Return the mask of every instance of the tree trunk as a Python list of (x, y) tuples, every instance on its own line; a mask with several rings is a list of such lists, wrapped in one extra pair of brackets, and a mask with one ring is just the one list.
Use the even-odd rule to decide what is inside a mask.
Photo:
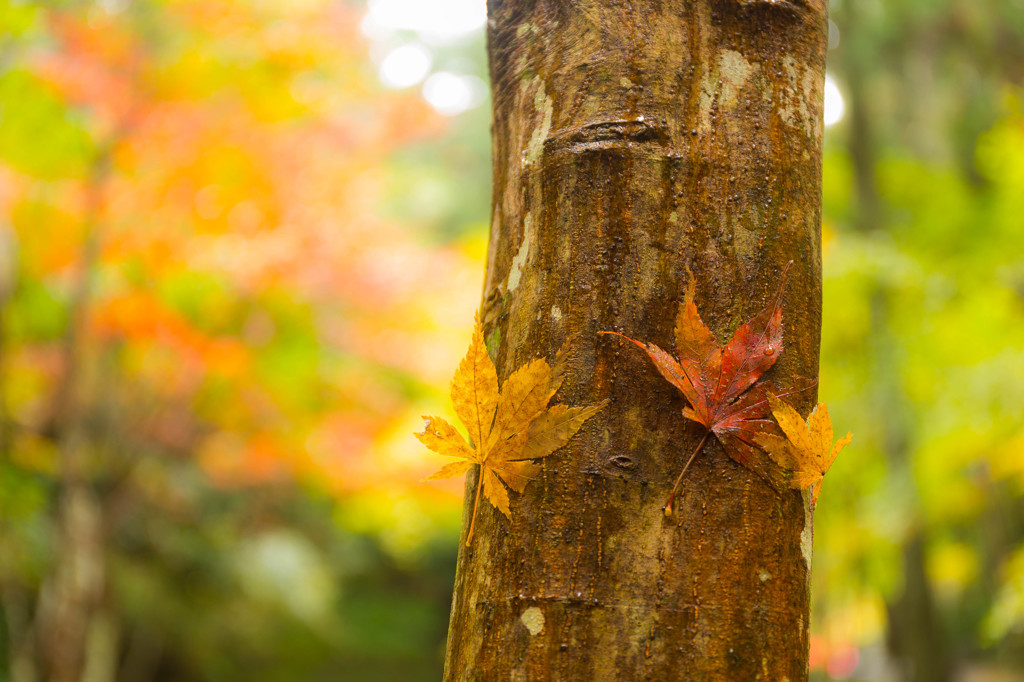
[(101, 242), (100, 222), (106, 184), (110, 171), (111, 151), (118, 140), (116, 135), (94, 160), (86, 188), (85, 239), (80, 255), (79, 271), (71, 296), (68, 325), (63, 340), (63, 374), (54, 395), (58, 448), (58, 475), (61, 491), (59, 506), (55, 520), (59, 534), (55, 563), (41, 590), (38, 622), (42, 660), (47, 682), (81, 682), (83, 671), (88, 665), (88, 643), (90, 623), (106, 587), (106, 541), (102, 506), (91, 486), (87, 462), (93, 444), (85, 428), (88, 400), (84, 384), (88, 337), (88, 317)]
[(481, 506), (472, 543), (459, 558), (446, 661), (447, 680), (756, 680), (806, 680), (811, 523), (806, 501), (794, 490), (780, 495), (750, 471), (735, 464), (712, 438), (687, 474), (682, 499), (671, 519), (662, 514), (668, 490), (704, 431), (680, 415), (684, 401), (640, 352), (596, 332), (615, 329), (671, 349), (674, 318), (691, 268), (697, 280), (696, 305), (721, 341), (770, 300), (786, 262), (795, 261), (784, 301), (785, 351), (766, 379), (817, 376), (820, 323), (820, 171), (826, 12), (824, 0), (490, 0), (488, 38), (493, 94), (494, 199), (483, 312), (484, 330), (502, 379), (528, 360), (552, 354), (569, 340), (568, 374), (557, 400), (577, 405), (613, 400), (563, 449), (545, 460), (543, 473), (512, 501), (512, 523), (488, 505)]

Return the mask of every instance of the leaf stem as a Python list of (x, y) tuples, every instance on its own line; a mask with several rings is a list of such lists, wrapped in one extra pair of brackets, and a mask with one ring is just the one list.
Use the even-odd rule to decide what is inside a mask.
[(481, 491), (484, 474), (483, 473), (483, 466), (480, 464), (479, 469), (478, 482), (474, 502), (471, 522), (465, 543), (467, 547), (470, 546), (473, 535)]
[(711, 432), (708, 428), (697, 446), (684, 466), (681, 472), (676, 480), (667, 502), (664, 508), (664, 514), (669, 517), (672, 513), (675, 496), (679, 488), (684, 476), (690, 465), (703, 446)]

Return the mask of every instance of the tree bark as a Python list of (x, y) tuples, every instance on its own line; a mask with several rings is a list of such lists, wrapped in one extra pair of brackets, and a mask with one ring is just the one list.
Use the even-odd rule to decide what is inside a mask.
[(545, 460), (543, 473), (512, 501), (512, 521), (482, 504), (472, 545), (460, 552), (447, 651), (446, 680), (806, 680), (811, 522), (806, 500), (795, 490), (780, 495), (749, 470), (738, 466), (712, 438), (689, 471), (673, 517), (662, 512), (668, 490), (704, 430), (680, 416), (684, 401), (640, 352), (596, 332), (614, 329), (671, 349), (673, 322), (691, 269), (697, 281), (696, 305), (721, 342), (772, 298), (785, 263), (794, 261), (784, 303), (785, 351), (766, 379), (780, 383), (793, 376), (817, 377), (820, 324), (820, 172), (826, 13), (825, 0), (489, 0), (488, 42), (493, 92), (493, 210), (482, 320), (501, 380), (534, 357), (550, 357), (568, 340), (568, 374), (556, 400), (577, 406), (612, 400), (565, 448)]

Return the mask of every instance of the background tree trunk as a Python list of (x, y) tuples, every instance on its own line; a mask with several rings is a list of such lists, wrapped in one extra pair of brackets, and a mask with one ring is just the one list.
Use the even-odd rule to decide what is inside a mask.
[(549, 357), (569, 338), (569, 371), (557, 400), (573, 404), (614, 401), (563, 449), (544, 461), (543, 475), (512, 501), (512, 523), (486, 504), (480, 510), (474, 542), (460, 553), (446, 660), (446, 679), (654, 679), (802, 680), (807, 678), (809, 570), (812, 528), (805, 500), (796, 491), (780, 495), (750, 471), (732, 462), (712, 438), (687, 475), (683, 496), (672, 519), (661, 513), (668, 491), (703, 430), (680, 416), (683, 400), (638, 350), (595, 332), (613, 329), (672, 348), (672, 328), (689, 266), (697, 279), (697, 305), (720, 341), (769, 301), (787, 261), (795, 261), (784, 303), (785, 351), (766, 379), (817, 375), (820, 322), (820, 172), (826, 11), (824, 0), (490, 0), (488, 37), (493, 91), (494, 197), (483, 319), (501, 379), (532, 358)]
[(84, 226), (86, 237), (79, 259), (79, 269), (71, 299), (68, 324), (63, 341), (63, 375), (54, 396), (60, 490), (60, 503), (56, 521), (59, 532), (57, 560), (41, 591), (37, 624), (45, 678), (49, 682), (83, 682), (83, 672), (90, 667), (89, 637), (94, 616), (106, 586), (106, 547), (104, 510), (91, 485), (88, 461), (94, 444), (86, 428), (89, 401), (86, 383), (87, 327), (101, 242), (101, 215), (111, 159), (108, 148), (103, 148), (94, 160), (86, 189), (88, 205)]
[[(956, 656), (948, 645), (927, 571), (929, 544), (929, 530), (923, 521), (920, 495), (913, 471), (913, 460), (910, 448), (913, 430), (912, 408), (900, 381), (898, 343), (892, 324), (891, 286), (881, 279), (873, 285), (869, 298), (872, 342), (868, 351), (872, 380), (871, 406), (891, 476), (906, 482), (908, 513), (914, 518), (902, 542), (902, 590), (887, 602), (887, 644), (904, 682), (950, 682), (957, 667)], [(873, 35), (863, 20), (864, 7), (850, 1), (842, 6), (840, 18), (849, 37), (844, 50), (842, 64), (850, 112), (847, 147), (853, 170), (852, 186), (857, 200), (851, 218), (856, 229), (865, 234), (890, 232), (892, 227), (879, 190), (877, 136), (872, 123), (874, 118), (867, 83), (871, 59), (875, 59), (880, 47), (872, 42)], [(913, 77), (903, 81), (904, 91), (912, 90)]]

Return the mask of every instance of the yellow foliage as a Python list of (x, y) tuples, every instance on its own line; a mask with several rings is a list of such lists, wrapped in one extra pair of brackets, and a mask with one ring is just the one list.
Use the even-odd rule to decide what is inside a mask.
[(478, 319), (469, 350), (457, 369), (451, 385), (451, 396), (456, 414), (468, 430), (471, 444), (467, 443), (451, 424), (439, 417), (427, 417), (424, 431), (415, 435), (426, 447), (439, 454), (461, 460), (446, 465), (425, 480), (446, 479), (464, 474), (475, 464), (480, 465), (473, 516), (466, 542), (471, 542), (481, 490), (491, 504), (507, 517), (512, 517), (506, 485), (520, 494), (541, 468), (530, 460), (546, 457), (569, 442), (585, 421), (602, 409), (607, 402), (585, 407), (547, 406), (562, 382), (564, 371), (560, 352), (553, 367), (543, 359), (536, 360), (518, 369), (499, 387), (495, 368), (487, 352), (481, 325)]
[(827, 406), (820, 402), (805, 422), (795, 409), (777, 397), (770, 395), (768, 397), (772, 412), (787, 438), (759, 433), (754, 439), (780, 466), (791, 472), (790, 487), (803, 490), (814, 485), (813, 502), (817, 500), (823, 478), (842, 449), (851, 442), (853, 434), (849, 433), (833, 445), (833, 429)]

